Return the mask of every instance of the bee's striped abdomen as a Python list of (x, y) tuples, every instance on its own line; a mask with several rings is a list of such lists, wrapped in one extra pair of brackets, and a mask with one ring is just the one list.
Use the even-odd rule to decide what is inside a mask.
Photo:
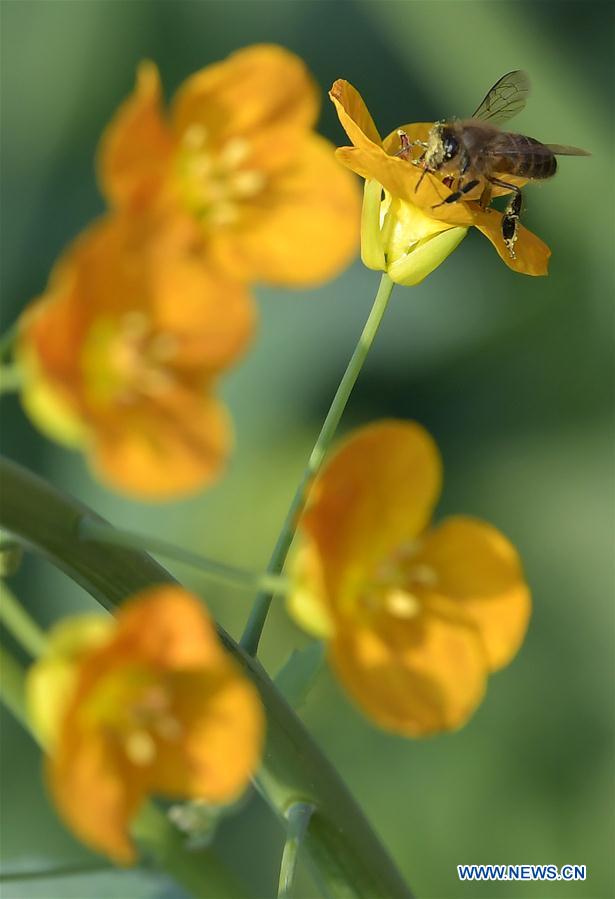
[(531, 179), (546, 179), (555, 174), (557, 166), (556, 158), (552, 151), (545, 145), (531, 138), (524, 135), (508, 133), (501, 133), (498, 137), (493, 150), (498, 159), (493, 161), (493, 170), (499, 173), (507, 173)]

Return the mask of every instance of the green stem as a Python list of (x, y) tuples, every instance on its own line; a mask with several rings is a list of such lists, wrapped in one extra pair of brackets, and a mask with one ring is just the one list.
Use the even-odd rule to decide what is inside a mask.
[[(166, 815), (148, 801), (141, 810), (131, 828), (141, 847), (153, 855), (157, 862), (193, 895), (203, 899), (240, 899), (242, 893), (233, 876), (211, 852), (203, 852), (199, 855), (187, 851), (183, 838), (169, 821)], [(0, 644), (0, 662), (2, 677), (0, 681), (0, 699), (37, 742), (39, 738), (29, 725), (25, 696), (25, 674), (18, 662)]]
[[(260, 691), (267, 718), (267, 744), (257, 780), (258, 788), (282, 821), (288, 808), (295, 802), (307, 802), (317, 807), (303, 843), (305, 858), (327, 899), (411, 899), (411, 893), (349, 791), (301, 721), (281, 696), (258, 661), (244, 653), (227, 633), (219, 627), (220, 640)], [(129, 595), (152, 585), (174, 582), (172, 576), (149, 557), (135, 550), (81, 541), (77, 532), (79, 521), (86, 515), (105, 525), (90, 509), (8, 460), (0, 460), (0, 479), (2, 483), (2, 503), (0, 507), (0, 525), (25, 545), (52, 562), (111, 611)]]
[(0, 873), (0, 883), (45, 880), (56, 878), (62, 878), (100, 873), (115, 870), (111, 864), (103, 862), (85, 862), (81, 864), (65, 865), (61, 865), (46, 869), (32, 870), (27, 870), (12, 872)]
[(44, 632), (33, 619), (4, 582), (0, 580), (0, 620), (17, 641), (35, 659), (45, 651), (47, 641)]
[[(330, 446), (347, 403), (381, 322), (394, 286), (394, 284), (385, 272), (381, 278), (378, 290), (370, 313), (357, 344), (341, 380), (288, 511), (267, 568), (268, 575), (279, 575), (282, 571), (296, 530), (297, 524), (305, 506), (311, 484), (318, 472)], [(256, 598), (245, 629), (239, 645), (250, 655), (255, 656), (273, 596), (270, 591), (262, 590)]]
[(287, 592), (287, 580), (279, 575), (264, 574), (234, 567), (202, 556), (196, 553), (160, 539), (126, 530), (112, 528), (85, 515), (78, 523), (78, 535), (84, 541), (90, 541), (102, 544), (139, 549), (161, 555), (189, 565), (205, 573), (211, 580), (228, 585), (251, 590), (256, 589), (269, 591), (273, 594)]
[(314, 806), (308, 803), (295, 803), (289, 809), (287, 814), (288, 826), (281, 864), (278, 894), (278, 899), (290, 899), (295, 873), (299, 850), (301, 846), (311, 818), (314, 811)]

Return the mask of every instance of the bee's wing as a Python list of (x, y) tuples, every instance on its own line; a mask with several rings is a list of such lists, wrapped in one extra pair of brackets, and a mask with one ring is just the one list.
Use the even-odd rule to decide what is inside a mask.
[(494, 124), (502, 124), (509, 120), (524, 108), (530, 91), (530, 84), (528, 76), (524, 71), (518, 70), (508, 73), (498, 80), (488, 93), (471, 118), (488, 121)]
[(548, 149), (555, 155), (570, 156), (589, 156), (593, 155), (589, 151), (571, 146), (556, 144), (547, 144)]

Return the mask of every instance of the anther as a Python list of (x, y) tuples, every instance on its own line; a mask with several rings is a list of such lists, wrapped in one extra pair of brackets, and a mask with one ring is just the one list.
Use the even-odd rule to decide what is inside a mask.
[(420, 611), (420, 603), (415, 595), (400, 589), (394, 589), (387, 594), (385, 603), (387, 611), (391, 614), (396, 617), (407, 619), (415, 617)]
[(140, 729), (129, 732), (124, 742), (124, 747), (129, 760), (135, 765), (141, 767), (150, 764), (154, 759), (156, 755), (156, 745), (154, 739), (148, 731)]

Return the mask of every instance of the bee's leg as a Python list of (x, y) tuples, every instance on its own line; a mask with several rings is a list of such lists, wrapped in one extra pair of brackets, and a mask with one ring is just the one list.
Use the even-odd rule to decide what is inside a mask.
[(487, 210), (491, 202), (492, 194), (492, 187), (488, 182), (484, 188), (482, 192), (479, 200), (479, 204), (483, 210)]
[(439, 204), (435, 204), (432, 208), (436, 208), (442, 205), (455, 203), (465, 194), (470, 191), (479, 184), (479, 179), (472, 179), (466, 184), (462, 186), (462, 179), (460, 178), (458, 182), (458, 189)]
[(397, 134), (400, 139), (400, 148), (394, 155), (403, 159), (411, 161), (410, 159), (413, 146), (420, 146), (426, 150), (427, 144), (422, 141), (410, 141), (406, 132), (402, 129), (398, 129)]
[(511, 190), (513, 194), (506, 207), (502, 220), (501, 228), (504, 242), (509, 252), (511, 259), (515, 259), (516, 257), (514, 246), (518, 236), (518, 226), (522, 209), (522, 194), (520, 189), (515, 185), (500, 180), (495, 178), (488, 179), (491, 184)]

